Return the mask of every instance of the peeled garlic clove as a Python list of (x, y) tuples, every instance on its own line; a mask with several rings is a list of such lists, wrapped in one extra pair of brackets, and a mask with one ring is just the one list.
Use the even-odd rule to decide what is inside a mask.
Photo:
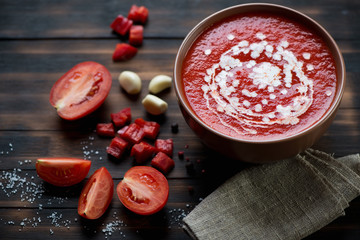
[(119, 79), (120, 86), (129, 94), (136, 94), (140, 92), (141, 91), (141, 87), (142, 85), (140, 77), (135, 73), (131, 71), (123, 71), (119, 76), (118, 81)]
[(150, 94), (149, 94), (145, 96), (145, 97), (142, 101), (142, 103), (146, 111), (150, 113), (150, 114), (157, 115), (163, 114), (167, 110), (168, 106), (168, 105), (165, 101), (158, 97)]
[(166, 75), (157, 75), (150, 81), (149, 86), (149, 91), (154, 94), (156, 94), (162, 91), (167, 88), (171, 87), (172, 79), (172, 78)]

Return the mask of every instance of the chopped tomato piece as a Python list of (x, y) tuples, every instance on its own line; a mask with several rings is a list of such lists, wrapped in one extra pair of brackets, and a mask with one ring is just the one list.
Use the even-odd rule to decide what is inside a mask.
[(128, 142), (123, 139), (119, 137), (114, 137), (116, 138), (113, 138), (110, 144), (106, 149), (107, 153), (115, 157), (116, 158), (120, 158), (126, 150), (128, 146)]
[(134, 46), (138, 46), (142, 45), (143, 39), (143, 26), (139, 25), (134, 25), (130, 28), (129, 43)]
[(126, 116), (127, 115), (121, 112), (117, 112), (119, 113), (112, 113), (111, 115), (111, 119), (115, 126), (117, 127), (121, 127), (125, 125), (128, 120), (128, 117)]
[(125, 124), (130, 122), (131, 120), (131, 110), (130, 108), (126, 108), (124, 109), (123, 109), (117, 113), (112, 113), (111, 116), (112, 121), (115, 125), (117, 127), (121, 127), (125, 125)]
[(167, 155), (161, 152), (160, 152), (152, 159), (151, 164), (152, 166), (158, 169), (165, 174), (166, 174), (171, 170), (172, 170), (175, 165), (175, 164), (174, 160)]
[(144, 215), (150, 215), (155, 213), (161, 210), (165, 205), (168, 199), (169, 193), (169, 187), (168, 182), (165, 176), (160, 172), (154, 168), (147, 166), (136, 166), (131, 168), (126, 172), (124, 177), (122, 181), (118, 184), (116, 189), (118, 197), (124, 206), (131, 211), (137, 214)]
[(137, 53), (137, 48), (134, 47), (126, 43), (120, 43), (116, 44), (116, 47), (112, 57), (113, 61), (124, 61), (129, 60), (134, 57)]
[(128, 15), (128, 19), (130, 19), (134, 21), (134, 22), (138, 22), (144, 24), (146, 23), (148, 16), (149, 12), (147, 8), (143, 6), (138, 7), (137, 5), (132, 5), (132, 6), (129, 11)]
[(129, 142), (133, 144), (139, 143), (143, 138), (144, 138), (145, 134), (143, 130), (140, 126), (135, 123), (133, 123), (129, 125), (129, 126), (122, 135), (123, 138)]
[(120, 111), (121, 112), (126, 114), (128, 118), (128, 122), (130, 122), (132, 117), (131, 112), (131, 108), (129, 107), (127, 108), (125, 108)]
[(81, 192), (78, 204), (78, 214), (83, 217), (89, 219), (96, 219), (102, 216), (105, 212), (110, 204), (113, 197), (114, 188), (114, 184), (111, 175), (105, 167), (102, 167), (94, 172), (91, 176)]
[(120, 136), (121, 137), (123, 138), (124, 136), (125, 131), (129, 128), (129, 126), (126, 126), (122, 127), (122, 128), (117, 131), (119, 132), (117, 132)]
[(171, 139), (157, 139), (155, 142), (155, 149), (156, 147), (157, 151), (162, 152), (171, 157), (173, 153), (173, 140)]
[(142, 127), (145, 134), (145, 137), (152, 139), (154, 139), (156, 138), (158, 134), (160, 129), (160, 125), (156, 122), (150, 121), (145, 121), (145, 120), (141, 118), (137, 118), (135, 121), (135, 123)]
[(47, 182), (56, 186), (64, 187), (73, 185), (78, 183), (82, 181), (87, 175), (90, 169), (91, 165), (91, 161), (87, 160), (80, 159), (74, 158), (38, 158), (36, 164), (36, 171), (40, 178)]
[(136, 144), (132, 147), (130, 155), (134, 157), (135, 161), (138, 163), (142, 163), (144, 162), (152, 156), (156, 151), (155, 147), (145, 142), (141, 142), (137, 144)]
[(115, 132), (114, 127), (112, 123), (98, 123), (96, 127), (96, 133), (100, 136), (114, 137), (115, 136)]
[(131, 27), (133, 23), (133, 21), (121, 15), (118, 15), (111, 24), (110, 26), (114, 31), (123, 36), (127, 34)]
[(52, 87), (49, 100), (52, 106), (56, 108), (59, 116), (64, 119), (69, 120), (73, 120), (81, 118), (96, 110), (105, 100), (110, 90), (112, 82), (112, 78), (110, 72), (101, 64), (94, 62), (83, 62), (76, 65), (72, 68), (59, 79), (57, 81)]

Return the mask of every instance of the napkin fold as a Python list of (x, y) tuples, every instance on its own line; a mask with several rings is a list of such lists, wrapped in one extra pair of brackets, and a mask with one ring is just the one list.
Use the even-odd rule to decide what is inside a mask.
[(311, 149), (309, 149), (293, 158), (249, 168), (238, 173), (227, 181), (207, 197), (183, 219), (183, 227), (186, 232), (195, 239), (203, 240), (222, 239), (254, 239), (258, 240), (263, 239), (301, 239), (322, 228), (338, 217), (345, 214), (344, 209), (349, 206), (349, 202), (360, 195), (360, 158), (359, 154), (347, 156), (337, 159), (326, 153)]

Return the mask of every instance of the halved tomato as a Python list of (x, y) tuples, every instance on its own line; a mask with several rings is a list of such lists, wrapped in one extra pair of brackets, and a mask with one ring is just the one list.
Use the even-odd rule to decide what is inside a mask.
[(166, 178), (162, 173), (155, 169), (151, 167), (145, 166), (136, 166), (131, 168), (126, 172), (124, 177), (122, 181), (117, 185), (117, 193), (120, 200), (124, 206), (133, 212), (142, 215), (150, 215), (155, 213), (161, 210), (165, 205), (168, 199), (169, 193), (169, 187), (168, 182)]
[(87, 160), (80, 159), (74, 158), (38, 158), (36, 164), (36, 168), (38, 176), (45, 181), (56, 186), (62, 186), (60, 187), (70, 186), (78, 183), (82, 181), (87, 175), (90, 169), (91, 165), (91, 161)]
[(105, 167), (102, 167), (94, 172), (94, 174), (90, 177), (88, 181), (82, 190), (79, 200), (78, 207), (78, 214), (83, 217), (89, 219), (97, 219), (103, 215), (110, 204), (113, 196), (114, 188), (114, 184), (111, 175)]
[(105, 100), (110, 90), (112, 82), (112, 77), (108, 70), (102, 65), (98, 63), (89, 61), (90, 62), (83, 62), (76, 65), (61, 77), (53, 86), (50, 93), (50, 102), (52, 106), (56, 108), (59, 116), (67, 120), (74, 120), (85, 116), (97, 109)]

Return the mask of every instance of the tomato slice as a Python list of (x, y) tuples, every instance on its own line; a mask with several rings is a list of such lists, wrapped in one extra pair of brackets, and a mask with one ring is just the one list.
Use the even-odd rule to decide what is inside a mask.
[(82, 190), (79, 200), (78, 207), (78, 214), (83, 217), (89, 219), (97, 219), (103, 215), (110, 204), (113, 196), (114, 188), (114, 184), (111, 175), (105, 167), (102, 167), (94, 172), (91, 176), (86, 184)]
[(86, 116), (98, 108), (105, 100), (110, 90), (112, 82), (112, 77), (108, 70), (101, 64), (94, 62), (83, 62), (76, 65), (61, 77), (53, 86), (50, 93), (50, 102), (52, 106), (56, 108), (59, 116), (67, 120), (74, 120)]
[(124, 177), (122, 181), (117, 185), (117, 193), (120, 200), (124, 206), (133, 212), (137, 214), (144, 215), (150, 215), (155, 213), (161, 210), (165, 205), (168, 199), (169, 193), (169, 187), (168, 182), (166, 178), (162, 173), (155, 169), (151, 167), (145, 166), (136, 166), (131, 168), (126, 172)]
[(70, 186), (78, 183), (82, 181), (87, 175), (90, 169), (91, 165), (91, 161), (87, 160), (80, 159), (74, 158), (41, 158), (37, 160), (36, 165), (37, 174), (45, 181), (56, 186), (62, 186), (60, 187)]

